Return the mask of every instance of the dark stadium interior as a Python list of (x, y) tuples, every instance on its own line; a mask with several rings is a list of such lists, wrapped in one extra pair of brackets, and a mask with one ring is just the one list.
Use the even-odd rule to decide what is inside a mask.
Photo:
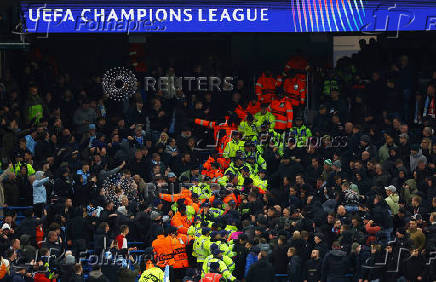
[[(434, 31), (364, 33), (360, 32), (242, 33), (236, 32), (104, 33), (23, 33), (19, 25), (18, 1), (0, 0), (0, 281), (12, 282), (35, 281), (171, 282), (175, 281), (326, 282), (436, 281), (436, 97), (436, 39)], [(409, 5), (433, 6), (431, 1), (396, 1)]]

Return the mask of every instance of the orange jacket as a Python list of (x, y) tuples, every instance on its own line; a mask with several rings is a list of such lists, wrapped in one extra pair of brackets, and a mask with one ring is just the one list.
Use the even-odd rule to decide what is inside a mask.
[(248, 113), (252, 114), (253, 116), (258, 112), (259, 112), (261, 108), (261, 104), (258, 100), (255, 104), (251, 104), (253, 103), (249, 102), (245, 109), (240, 105), (239, 104), (235, 110), (235, 112), (241, 120), (244, 120)]
[(209, 156), (208, 160), (203, 164), (203, 169), (201, 173), (202, 175), (206, 175), (207, 176), (214, 182), (218, 181), (217, 180), (213, 181), (214, 178), (219, 178), (223, 176), (223, 174), (221, 170), (219, 169), (212, 169), (211, 164), (212, 163), (216, 162), (221, 165), (220, 161), (219, 163), (219, 158), (216, 160), (213, 158)]
[(293, 106), (299, 106), (300, 104), (304, 104), (306, 97), (306, 79), (301, 79), (297, 74), (295, 77), (291, 78), (286, 78), (283, 83), (283, 88), (285, 97), (287, 97), (290, 101)]
[[(221, 138), (220, 139), (218, 143), (218, 153), (221, 157), (224, 152), (224, 150), (228, 142), (229, 142), (233, 139), (231, 139), (231, 135), (226, 135)], [(218, 163), (220, 163), (218, 157)]]
[(209, 157), (203, 165), (203, 168), (202, 175), (205, 170), (210, 170), (211, 168), (211, 164), (215, 162), (215, 159), (213, 157), (209, 156)]
[(216, 142), (221, 136), (217, 136), (220, 134), (218, 134), (220, 130), (225, 130), (225, 135), (231, 136), (231, 132), (235, 130), (237, 130), (237, 125), (233, 124), (228, 124), (228, 121), (229, 117), (226, 117), (226, 122), (222, 123), (219, 124), (213, 121), (209, 121), (200, 119), (196, 119), (194, 120), (195, 124), (202, 125), (200, 126), (208, 127), (214, 130), (214, 138)]
[(263, 73), (261, 77), (258, 78), (255, 89), (255, 92), (257, 96), (260, 103), (270, 103), (275, 94), (276, 83), (276, 79), (273, 77), (268, 77)]
[(183, 234), (178, 234), (176, 238), (170, 238), (172, 239), (172, 243), (174, 256), (174, 263), (173, 267), (176, 268), (185, 268), (189, 267), (188, 254), (187, 256), (186, 249), (186, 245), (188, 244), (189, 240), (188, 236), (187, 236)]
[(173, 245), (172, 238), (169, 236), (165, 237), (164, 235), (158, 235), (157, 239), (156, 239), (152, 242), (152, 246), (156, 263), (157, 266), (161, 268), (165, 268), (166, 265), (173, 266), (174, 264)]
[(227, 203), (231, 200), (235, 201), (236, 205), (239, 205), (241, 202), (240, 196), (236, 197), (234, 193), (230, 193), (232, 194), (227, 195), (223, 200), (224, 203), (229, 204)]
[(365, 229), (366, 231), (369, 235), (366, 242), (368, 245), (376, 241), (376, 233), (378, 233), (381, 229), (381, 227), (379, 226), (370, 226), (372, 225), (368, 222), (365, 226)]
[(44, 240), (44, 232), (42, 226), (40, 227), (36, 227), (36, 242), (38, 247), (41, 248), (43, 240)]
[(287, 98), (286, 99), (285, 97), (280, 100), (273, 100), (268, 109), (275, 117), (276, 118), (275, 123), (275, 129), (284, 130), (292, 128), (293, 116), (293, 109), (292, 105)]
[(176, 213), (171, 220), (171, 226), (175, 227), (178, 229), (178, 233), (187, 234), (188, 229), (191, 225), (192, 222), (188, 219), (186, 215), (182, 216), (180, 212), (176, 212)]
[(254, 116), (257, 112), (261, 111), (261, 104), (258, 100), (254, 105), (252, 102), (249, 102), (245, 110), (248, 113), (252, 114)]
[(284, 71), (286, 72), (291, 69), (299, 70), (300, 71), (304, 71), (308, 65), (308, 62), (304, 57), (300, 56), (294, 56), (292, 57), (291, 57), (285, 66)]
[(177, 194), (165, 194), (161, 193), (159, 194), (159, 198), (165, 201), (170, 202), (176, 202), (180, 199), (185, 199), (185, 204), (187, 205), (191, 205), (192, 203), (192, 192), (189, 190), (186, 189)]
[(231, 162), (231, 160), (230, 159), (222, 158), (218, 158), (217, 161), (220, 165), (220, 173), (225, 172), (225, 171), (229, 166)]
[(202, 282), (217, 282), (221, 281), (220, 279), (222, 278), (222, 274), (216, 273), (208, 273), (199, 281)]
[[(214, 139), (216, 143), (217, 141), (217, 147), (218, 153), (222, 154), (227, 143), (230, 140), (231, 132), (237, 130), (237, 125), (235, 124), (228, 124), (228, 120), (229, 118), (230, 117), (226, 116), (226, 120), (224, 123), (218, 124), (216, 122), (206, 121), (208, 120), (196, 119), (194, 120), (195, 124), (197, 124), (203, 126), (208, 127), (214, 130)], [(224, 136), (220, 135), (220, 130), (224, 130), (225, 132)]]
[(6, 275), (8, 273), (8, 269), (4, 263), (2, 263), (0, 267), (0, 279), (3, 279)]
[(212, 180), (210, 181), (216, 183), (218, 179), (219, 178), (223, 176), (223, 173), (218, 169), (215, 169), (211, 170), (204, 170), (203, 169), (202, 174), (207, 176)]
[(235, 108), (235, 112), (240, 119), (243, 120), (247, 114), (244, 108), (240, 105), (239, 105)]
[(191, 205), (194, 209), (197, 215), (199, 213), (200, 209), (200, 208), (198, 203), (192, 202)]

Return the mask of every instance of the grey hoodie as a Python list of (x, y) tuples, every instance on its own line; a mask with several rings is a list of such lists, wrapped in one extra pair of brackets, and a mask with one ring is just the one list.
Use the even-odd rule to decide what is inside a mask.
[(44, 172), (42, 171), (37, 171), (35, 174), (35, 179), (32, 184), (33, 190), (33, 204), (39, 204), (46, 203), (46, 190), (44, 186), (45, 183), (49, 181), (49, 177), (44, 177)]
[(410, 169), (412, 173), (416, 168), (418, 164), (418, 162), (422, 160), (426, 165), (427, 163), (427, 158), (422, 154), (422, 150), (420, 148), (419, 151), (414, 155), (411, 154), (410, 157)]

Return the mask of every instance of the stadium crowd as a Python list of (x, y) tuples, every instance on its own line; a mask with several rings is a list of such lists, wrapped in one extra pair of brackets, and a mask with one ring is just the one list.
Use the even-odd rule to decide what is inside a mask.
[[(102, 91), (100, 79), (97, 75), (84, 84), (76, 84), (67, 73), (60, 73), (50, 60), (31, 58), (19, 81), (8, 72), (0, 84), (0, 147), (2, 167), (0, 178), (0, 200), (2, 220), (0, 227), (1, 281), (24, 281), (162, 281), (167, 274), (170, 281), (293, 281), (435, 281), (436, 275), (436, 191), (435, 186), (436, 142), (434, 133), (436, 72), (428, 75), (423, 87), (418, 81), (423, 79), (404, 55), (384, 68), (368, 62), (378, 47), (362, 45), (361, 52), (354, 57), (340, 59), (334, 69), (317, 70), (301, 55), (293, 56), (278, 74), (267, 70), (259, 76), (253, 90), (243, 78), (236, 81), (233, 91), (219, 93), (173, 90), (146, 92), (138, 87), (138, 93), (125, 102), (110, 101)], [(307, 94), (306, 72), (316, 72), (322, 76), (319, 88), (321, 102), (314, 118), (304, 117)], [(166, 73), (161, 67), (153, 71), (153, 76), (174, 75), (178, 70), (170, 67)], [(198, 65), (193, 74), (205, 73)]]

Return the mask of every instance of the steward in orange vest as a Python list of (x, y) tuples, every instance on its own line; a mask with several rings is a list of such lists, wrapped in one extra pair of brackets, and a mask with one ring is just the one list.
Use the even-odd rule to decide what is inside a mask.
[[(218, 124), (217, 122), (204, 120), (200, 119), (195, 119), (194, 122), (199, 125), (213, 129), (214, 133), (214, 139), (216, 143), (217, 147), (217, 151), (221, 154), (224, 152), (224, 148), (231, 139), (231, 135), (232, 131), (236, 131), (239, 123), (238, 117), (235, 113), (234, 115), (225, 117), (225, 122)], [(226, 162), (221, 160), (222, 161), (218, 161), (222, 166), (226, 166)], [(220, 131), (224, 131), (221, 134)]]
[(291, 69), (294, 69), (300, 71), (306, 71), (309, 65), (307, 60), (302, 56), (300, 55), (296, 55), (298, 56), (292, 56), (287, 63), (284, 68), (284, 72), (286, 73), (287, 72)]
[(259, 112), (261, 108), (261, 104), (257, 99), (255, 96), (254, 98), (250, 99), (247, 106), (244, 108), (240, 105), (237, 106), (235, 110), (235, 112), (240, 120), (244, 120), (248, 113), (252, 114), (253, 116), (258, 112)]
[(181, 192), (177, 194), (167, 194), (161, 193), (159, 194), (159, 198), (165, 201), (170, 202), (176, 202), (180, 199), (185, 199), (185, 204), (190, 205), (192, 202), (192, 192), (184, 187), (181, 187)]
[(272, 102), (268, 110), (274, 115), (276, 119), (275, 122), (275, 129), (278, 130), (284, 130), (292, 128), (293, 116), (293, 107), (289, 100), (290, 99), (284, 98), (282, 93), (278, 93), (278, 99), (272, 101)]
[(285, 78), (283, 82), (282, 87), (284, 92), (284, 96), (289, 99), (293, 107), (297, 107), (304, 104), (305, 103), (306, 95), (306, 79), (299, 78), (295, 72), (291, 71), (289, 72), (288, 73), (288, 77)]
[(218, 140), (223, 137), (218, 134), (220, 130), (224, 130), (225, 132), (224, 136), (225, 135), (231, 136), (231, 132), (235, 130), (237, 130), (238, 122), (237, 118), (233, 116), (226, 116), (225, 118), (225, 122), (223, 123), (218, 123), (214, 121), (209, 121), (200, 119), (196, 119), (194, 120), (195, 124), (202, 125), (200, 126), (208, 127), (214, 131), (214, 137), (215, 141), (219, 141)]
[(166, 265), (173, 266), (174, 264), (174, 257), (173, 252), (172, 241), (171, 237), (165, 236), (161, 234), (157, 236), (157, 238), (152, 242), (152, 246), (154, 255), (154, 259), (156, 262), (156, 266), (160, 267), (161, 268), (165, 268)]
[(171, 234), (172, 236), (173, 242), (174, 264), (173, 268), (185, 268), (189, 267), (189, 263), (188, 256), (186, 252), (186, 245), (188, 244), (189, 240), (189, 236), (179, 233), (177, 234)]
[(256, 94), (260, 103), (271, 103), (272, 99), (274, 98), (276, 87), (276, 80), (273, 76), (271, 72), (271, 71), (268, 70), (262, 74), (258, 79), (256, 84), (255, 91)]
[(176, 228), (178, 233), (187, 234), (187, 232), (192, 223), (188, 218), (186, 214), (186, 205), (178, 205), (178, 210), (171, 220), (171, 226), (175, 227)]

